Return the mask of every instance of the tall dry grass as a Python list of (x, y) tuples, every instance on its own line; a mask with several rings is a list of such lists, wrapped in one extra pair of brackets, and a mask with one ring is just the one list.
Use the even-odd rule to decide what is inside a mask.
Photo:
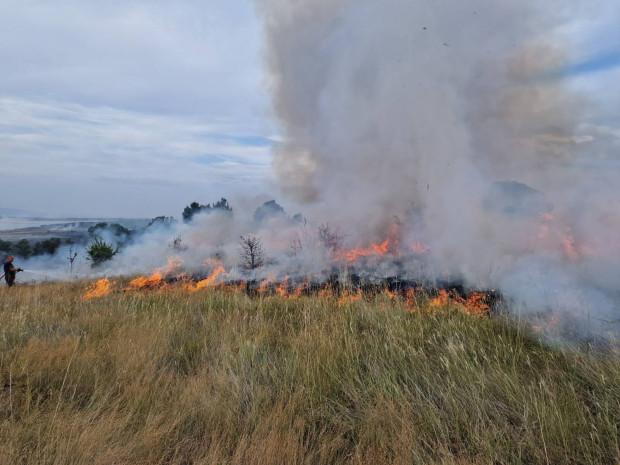
[(612, 349), (602, 354), (594, 350), (568, 351), (546, 347), (523, 329), (501, 319), (473, 318), (447, 309), (434, 315), (407, 312), (402, 302), (381, 296), (339, 306), (335, 299), (305, 297), (294, 301), (275, 297), (251, 299), (239, 292), (211, 290), (191, 294), (180, 289), (163, 292), (118, 292), (98, 300), (82, 301), (86, 283), (69, 283), (0, 289), (0, 462), (10, 464), (129, 464), (454, 463), (558, 463), (619, 464), (620, 384), (620, 354)]

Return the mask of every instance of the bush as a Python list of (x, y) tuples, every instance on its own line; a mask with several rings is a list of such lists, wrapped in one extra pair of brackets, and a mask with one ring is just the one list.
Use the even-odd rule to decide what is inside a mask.
[(107, 243), (100, 238), (98, 238), (92, 243), (91, 243), (86, 252), (88, 256), (87, 259), (92, 262), (92, 267), (95, 267), (113, 258), (113, 256), (117, 254), (119, 250), (117, 246), (116, 248), (111, 244)]

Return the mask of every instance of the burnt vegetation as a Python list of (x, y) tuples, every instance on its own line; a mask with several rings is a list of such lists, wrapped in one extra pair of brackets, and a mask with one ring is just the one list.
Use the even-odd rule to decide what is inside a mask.
[(254, 270), (261, 267), (265, 264), (265, 253), (263, 245), (259, 237), (258, 237), (251, 234), (244, 237), (240, 236), (239, 247), (239, 255), (243, 268), (247, 270)]

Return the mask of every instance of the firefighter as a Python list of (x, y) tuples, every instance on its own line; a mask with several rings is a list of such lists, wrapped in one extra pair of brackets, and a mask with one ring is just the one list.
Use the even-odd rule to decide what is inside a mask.
[(14, 285), (15, 280), (17, 272), (22, 271), (22, 268), (17, 268), (13, 266), (13, 262), (14, 258), (13, 256), (8, 256), (4, 263), (4, 275), (6, 283), (10, 287)]

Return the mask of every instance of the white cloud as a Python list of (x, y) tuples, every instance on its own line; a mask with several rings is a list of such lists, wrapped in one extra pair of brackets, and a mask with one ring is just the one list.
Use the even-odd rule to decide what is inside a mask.
[[(48, 101), (32, 101), (5, 98), (0, 100), (0, 158), (8, 187), (19, 188), (16, 180), (27, 183), (26, 187), (39, 193), (35, 196), (36, 208), (18, 203), (24, 196), (15, 196), (16, 204), (22, 208), (54, 210), (60, 214), (72, 211), (88, 212), (94, 200), (88, 196), (76, 198), (66, 186), (75, 183), (102, 183), (96, 195), (106, 197), (105, 186), (115, 191), (121, 183), (133, 189), (133, 199), (145, 196), (153, 200), (152, 212), (159, 211), (159, 205), (172, 205), (193, 200), (190, 196), (203, 185), (204, 195), (213, 195), (225, 185), (241, 181), (234, 190), (244, 190), (249, 185), (255, 187), (265, 182), (270, 161), (269, 140), (227, 123), (209, 123), (193, 117), (154, 115), (102, 107), (92, 107)], [(148, 214), (142, 201), (137, 208), (127, 201), (116, 206), (119, 210), (116, 215)], [(157, 186), (165, 186), (177, 192), (177, 199), (169, 199), (170, 194), (164, 190), (158, 191)]]
[(21, 192), (9, 201), (16, 208), (62, 214), (73, 213), (132, 215), (171, 212), (192, 200), (211, 201), (208, 197), (234, 184), (243, 191), (263, 184), (270, 160), (268, 136), (276, 132), (267, 115), (267, 98), (261, 83), (260, 28), (250, 0), (182, 0), (175, 2), (130, 0), (126, 1), (86, 2), (63, 0), (53, 2), (0, 0), (0, 160), (6, 188)]

